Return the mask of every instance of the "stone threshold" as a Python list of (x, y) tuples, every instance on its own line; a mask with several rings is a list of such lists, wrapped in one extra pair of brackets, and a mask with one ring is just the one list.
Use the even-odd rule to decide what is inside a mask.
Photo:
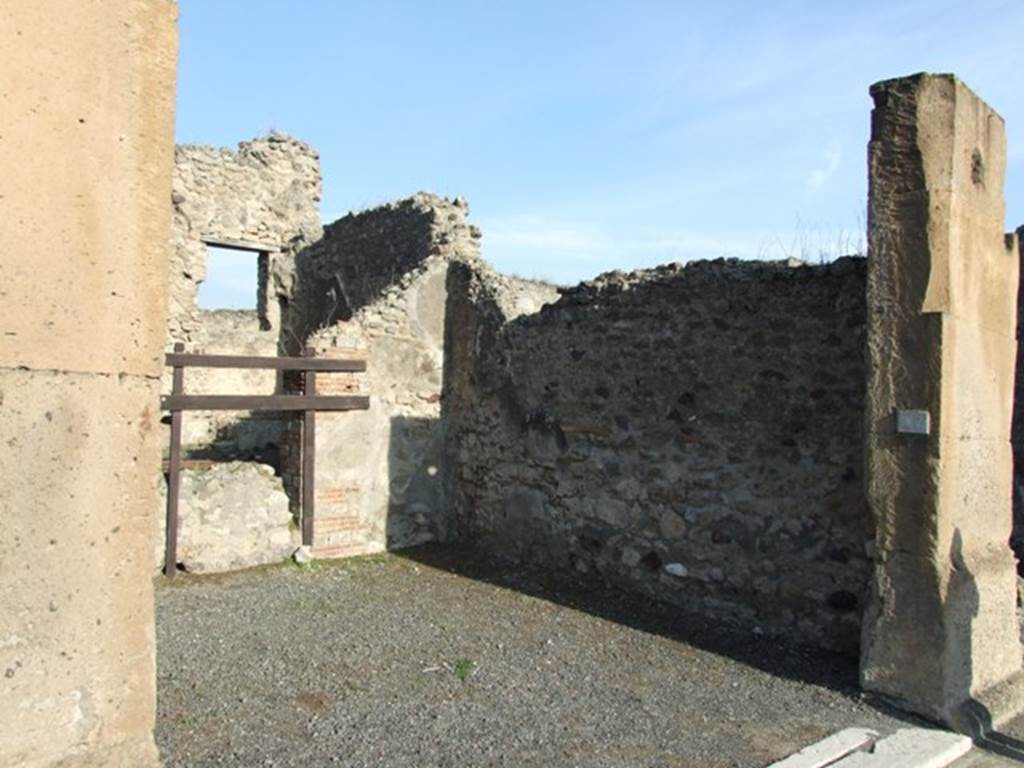
[(868, 729), (852, 728), (836, 733), (768, 767), (771, 768), (944, 768), (968, 753), (972, 747), (972, 741), (969, 737), (947, 731), (918, 728), (901, 729), (889, 736), (879, 739), (879, 733)]

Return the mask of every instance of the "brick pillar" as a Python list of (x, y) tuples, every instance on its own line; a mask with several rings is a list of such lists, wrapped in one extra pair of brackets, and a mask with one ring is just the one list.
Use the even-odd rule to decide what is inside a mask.
[(1016, 710), (1008, 683), (1021, 675), (1021, 652), (1018, 635), (1014, 560), (1010, 551), (1012, 454), (1009, 441), (1014, 379), (1018, 262), (1013, 239), (1004, 236), (1005, 133), (1002, 119), (952, 75), (920, 75), (877, 83), (870, 91), (875, 103), (869, 155), (868, 395), (866, 403), (867, 498), (876, 524), (876, 570), (872, 601), (865, 616), (861, 668), (863, 687), (896, 698), (904, 707), (958, 727), (975, 730)]
[[(317, 463), (315, 468), (316, 502), (313, 556), (322, 559), (338, 558), (379, 552), (384, 548), (374, 543), (371, 522), (364, 511), (369, 481), (364, 466), (371, 441), (373, 415), (365, 411), (344, 412), (325, 412), (318, 415), (316, 438)], [(317, 395), (336, 396), (359, 394), (377, 394), (366, 389), (367, 373), (319, 373), (316, 380)], [(366, 359), (367, 350), (347, 347), (320, 347), (318, 357), (333, 358)]]

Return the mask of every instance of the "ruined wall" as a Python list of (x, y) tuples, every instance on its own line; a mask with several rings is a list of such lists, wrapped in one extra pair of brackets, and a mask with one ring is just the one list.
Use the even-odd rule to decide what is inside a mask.
[[(310, 146), (283, 134), (272, 134), (239, 144), (237, 151), (216, 147), (188, 145), (176, 147), (172, 202), (173, 211), (168, 348), (176, 341), (185, 342), (189, 350), (213, 353), (274, 356), (278, 353), (281, 332), (280, 303), (287, 301), (292, 289), (295, 253), (320, 237), (319, 201), (322, 193), (318, 154)], [(198, 286), (206, 278), (207, 240), (263, 244), (267, 249), (258, 281), (253, 284), (254, 310), (199, 310), (196, 305)], [(231, 458), (258, 457), (277, 462), (272, 453), (280, 438), (280, 417), (223, 413), (190, 413), (184, 423), (183, 443), (188, 446), (208, 446), (204, 453)], [(273, 371), (217, 369), (190, 369), (185, 383), (190, 393), (252, 394), (273, 393), (278, 382)], [(263, 311), (256, 311), (257, 292), (263, 297)], [(164, 376), (164, 389), (169, 392), (170, 374)]]
[(649, 595), (765, 631), (781, 631), (801, 639), (845, 649), (856, 649), (870, 573), (868, 543), (872, 536), (862, 491), (865, 289), (865, 260), (846, 258), (824, 267), (717, 260), (629, 274), (611, 273), (563, 292), (560, 301), (512, 320), (509, 280), (474, 266), (455, 266), (449, 288), (447, 365), (443, 415), (446, 423), (445, 482), (459, 537), (502, 556), (591, 573)]
[[(452, 200), (421, 192), (409, 198), (345, 216), (326, 226), (320, 239), (301, 251), (296, 262), (296, 278), (288, 313), (285, 318), (291, 354), (299, 353), (303, 344), (313, 333), (351, 319), (358, 312), (373, 304), (381, 305), (398, 296), (419, 273), (454, 259), (477, 259), (479, 252), (479, 230), (467, 223), (468, 203), (458, 198)], [(438, 321), (427, 321), (426, 326), (439, 327)], [(443, 316), (443, 305), (436, 309)]]
[(203, 239), (246, 241), (274, 246), (280, 251), (270, 269), (271, 294), (289, 292), (290, 262), (297, 251), (320, 236), (319, 202), (322, 190), (318, 153), (309, 146), (284, 134), (273, 133), (238, 145), (238, 150), (200, 145), (176, 146), (173, 191), (172, 259), (170, 281), (170, 337), (187, 342), (202, 322), (194, 303), (199, 283), (205, 278), (206, 250)]
[[(180, 340), (189, 352), (254, 356), (276, 356), (283, 345), (281, 311), (293, 291), (296, 253), (321, 236), (319, 213), (321, 186), (318, 154), (308, 145), (278, 132), (239, 144), (237, 151), (217, 147), (186, 145), (176, 147), (173, 181), (169, 320), (166, 339), (167, 350)], [(183, 484), (179, 545), (179, 567), (192, 570), (220, 570), (276, 560), (295, 536), (270, 502), (252, 508), (256, 496), (247, 485), (256, 471), (280, 471), (280, 446), (288, 415), (269, 412), (189, 412), (183, 417), (183, 454), (192, 461), (189, 481)], [(259, 270), (252, 286), (253, 310), (199, 309), (196, 304), (199, 285), (207, 277), (207, 243), (245, 244), (260, 249), (248, 253)], [(185, 391), (189, 394), (272, 394), (284, 384), (274, 370), (189, 368), (185, 371)], [(155, 514), (160, 521), (158, 551), (162, 553), (165, 510), (162, 499)], [(256, 462), (246, 471), (225, 471), (232, 466), (211, 462)], [(170, 393), (172, 371), (164, 368), (161, 392)], [(160, 430), (163, 447), (168, 445), (169, 427)], [(248, 539), (267, 542), (264, 550), (250, 544)]]
[[(466, 202), (420, 193), (409, 199), (345, 217), (326, 227), (324, 238), (298, 256), (296, 288), (288, 317), (292, 337), (314, 347), (318, 356), (363, 356), (369, 361), (366, 374), (317, 374), (319, 394), (368, 393), (372, 399), (369, 411), (317, 415), (315, 553), (319, 556), (335, 556), (402, 547), (446, 536), (446, 510), (440, 491), (442, 431), (440, 420), (446, 280), (451, 263), (477, 261), (479, 232), (467, 223)], [(288, 480), (296, 484), (297, 452), (292, 451)]]
[(0, 339), (0, 708), (0, 766), (76, 768), (147, 768), (158, 763), (152, 735), (155, 699), (153, 604), (150, 567), (158, 463), (158, 388), (166, 326), (166, 299), (176, 57), (176, 3), (166, 0), (137, 3), (89, 3), (61, 0), (50, 3), (5, 3), (0, 9), (0, 222), (0, 269), (4, 276), (3, 332)]

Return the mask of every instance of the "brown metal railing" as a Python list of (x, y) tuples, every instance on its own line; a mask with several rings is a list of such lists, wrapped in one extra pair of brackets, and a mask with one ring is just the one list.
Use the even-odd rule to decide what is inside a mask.
[[(177, 570), (178, 513), (180, 485), (182, 420), (184, 412), (200, 410), (301, 411), (303, 415), (301, 450), (301, 516), (303, 545), (312, 546), (315, 509), (314, 481), (315, 459), (315, 415), (317, 411), (365, 410), (369, 408), (369, 398), (365, 396), (316, 396), (315, 372), (362, 372), (367, 368), (364, 360), (315, 358), (313, 349), (306, 347), (302, 357), (269, 357), (185, 354), (183, 343), (175, 343), (173, 353), (166, 355), (166, 364), (173, 367), (171, 395), (161, 397), (161, 408), (171, 413), (171, 422), (166, 519), (166, 541), (164, 574), (172, 578)], [(186, 367), (265, 369), (284, 371), (301, 371), (304, 375), (303, 395), (185, 395), (184, 390), (184, 371)]]

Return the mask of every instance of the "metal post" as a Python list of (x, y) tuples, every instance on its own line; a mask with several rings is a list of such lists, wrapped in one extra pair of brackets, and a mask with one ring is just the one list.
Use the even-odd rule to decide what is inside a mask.
[[(303, 412), (302, 447), (302, 505), (301, 509), (302, 519), (302, 544), (312, 548), (314, 532), (313, 528), (315, 509), (315, 410), (309, 409)], [(316, 393), (316, 372), (307, 369), (304, 373), (304, 395), (313, 397)], [(315, 357), (315, 350), (309, 346), (303, 349), (303, 357)]]
[[(166, 537), (164, 575), (174, 578), (177, 569), (178, 506), (179, 502), (181, 437), (183, 412), (174, 409), (171, 413), (171, 423), (168, 478), (166, 520)], [(183, 367), (177, 365), (173, 367), (172, 394), (177, 395), (183, 394)], [(173, 346), (176, 353), (184, 353), (184, 343), (178, 342)]]

